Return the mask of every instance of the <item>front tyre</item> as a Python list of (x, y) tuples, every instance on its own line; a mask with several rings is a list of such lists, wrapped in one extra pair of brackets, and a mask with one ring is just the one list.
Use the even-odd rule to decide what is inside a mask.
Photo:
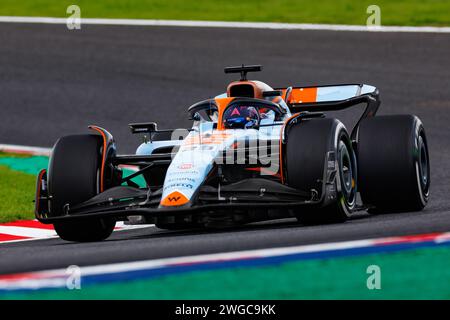
[[(287, 128), (286, 136), (287, 140), (285, 157), (286, 157), (287, 184), (297, 189), (307, 191), (315, 190), (319, 197), (326, 179), (331, 179), (333, 183), (327, 185), (334, 189), (334, 199), (327, 199), (331, 190), (326, 190), (323, 198), (326, 203), (324, 207), (314, 209), (302, 208), (296, 209), (295, 214), (300, 222), (307, 224), (314, 224), (340, 222), (347, 220), (356, 205), (356, 192), (357, 170), (356, 157), (348, 134), (343, 124), (336, 119), (327, 118), (323, 119), (315, 119), (298, 122)], [(330, 162), (335, 170), (335, 178), (325, 176)]]
[[(60, 138), (54, 146), (50, 160), (48, 174), (48, 190), (51, 197), (49, 209), (49, 217), (56, 217), (65, 215), (65, 208), (74, 206), (87, 200), (99, 193), (99, 179), (100, 175), (102, 138), (97, 135), (73, 135)], [(81, 221), (59, 222), (54, 224), (55, 230), (62, 240), (81, 242), (96, 241), (103, 240), (110, 236), (115, 226), (115, 221), (108, 219), (90, 219)]]
[(67, 241), (82, 242), (88, 242), (101, 241), (109, 237), (113, 231), (115, 226), (115, 221), (108, 219), (95, 219), (97, 220), (81, 221), (77, 221), (66, 223), (55, 223), (54, 226), (56, 232), (60, 238)]

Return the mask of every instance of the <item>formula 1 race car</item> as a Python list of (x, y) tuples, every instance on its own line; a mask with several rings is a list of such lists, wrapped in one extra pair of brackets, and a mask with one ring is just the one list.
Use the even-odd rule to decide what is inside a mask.
[[(144, 134), (144, 141), (133, 155), (117, 155), (113, 136), (103, 128), (90, 126), (94, 134), (64, 136), (54, 146), (48, 168), (38, 174), (36, 197), (36, 218), (43, 223), (53, 224), (58, 235), (63, 239), (71, 241), (94, 241), (106, 239), (113, 231), (116, 221), (124, 221), (130, 224), (153, 224), (162, 229), (218, 228), (265, 220), (294, 217), (304, 224), (343, 222), (356, 211), (366, 210), (375, 213), (415, 211), (423, 209), (429, 200), (430, 169), (426, 135), (421, 120), (413, 115), (395, 115), (375, 116), (380, 104), (379, 93), (375, 87), (363, 84), (352, 84), (309, 87), (290, 87), (275, 89), (260, 81), (247, 80), (247, 73), (261, 71), (262, 66), (242, 66), (225, 68), (225, 73), (240, 73), (240, 80), (229, 83), (226, 92), (211, 99), (199, 102), (189, 107), (188, 113), (193, 122), (191, 129), (159, 130), (154, 122), (129, 124), (133, 134)], [(323, 112), (341, 110), (364, 103), (365, 110), (350, 132), (340, 120), (328, 116)], [(130, 175), (124, 176), (122, 168), (132, 166), (135, 171)], [(132, 180), (138, 176), (143, 177), (146, 185), (140, 185)]]

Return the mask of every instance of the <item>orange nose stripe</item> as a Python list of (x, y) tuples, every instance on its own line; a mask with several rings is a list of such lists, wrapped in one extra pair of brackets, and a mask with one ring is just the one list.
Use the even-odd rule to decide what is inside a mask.
[(177, 191), (174, 191), (164, 198), (160, 203), (163, 206), (180, 206), (185, 204), (189, 202), (189, 199), (181, 193)]

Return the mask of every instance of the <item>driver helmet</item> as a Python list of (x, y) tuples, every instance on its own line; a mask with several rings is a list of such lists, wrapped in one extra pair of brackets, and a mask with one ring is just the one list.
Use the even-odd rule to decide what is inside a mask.
[(224, 127), (228, 129), (243, 129), (254, 128), (258, 125), (260, 117), (258, 111), (255, 107), (251, 106), (232, 106), (225, 111), (223, 116), (224, 122)]

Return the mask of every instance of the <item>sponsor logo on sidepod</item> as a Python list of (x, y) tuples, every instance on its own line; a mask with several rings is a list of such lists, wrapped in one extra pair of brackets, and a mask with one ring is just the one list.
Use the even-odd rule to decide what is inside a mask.
[(176, 184), (171, 184), (167, 186), (164, 187), (164, 191), (165, 190), (177, 187), (181, 188), (192, 189), (193, 189), (193, 185), (192, 184), (178, 183), (174, 183)]
[(184, 164), (180, 164), (177, 168), (181, 170), (186, 170), (191, 169), (195, 166), (193, 164), (189, 163), (182, 163)]

